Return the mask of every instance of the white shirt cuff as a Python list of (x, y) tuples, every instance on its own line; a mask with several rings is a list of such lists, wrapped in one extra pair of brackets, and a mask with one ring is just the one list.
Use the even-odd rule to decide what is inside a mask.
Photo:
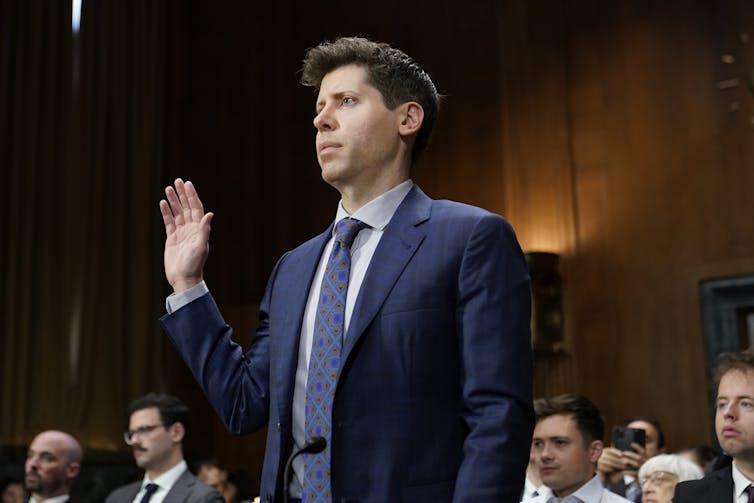
[(166, 310), (168, 314), (170, 314), (208, 293), (210, 292), (203, 279), (201, 282), (185, 291), (178, 293), (175, 292), (166, 298)]

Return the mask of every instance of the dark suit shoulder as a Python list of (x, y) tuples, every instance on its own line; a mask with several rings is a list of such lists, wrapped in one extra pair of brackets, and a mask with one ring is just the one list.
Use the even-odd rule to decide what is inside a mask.
[(733, 501), (733, 486), (732, 471), (730, 467), (725, 468), (714, 472), (701, 479), (681, 482), (676, 486), (675, 493), (673, 500), (674, 503), (715, 503), (729, 501)]
[(224, 503), (224, 499), (220, 493), (202, 482), (187, 470), (180, 476), (167, 496), (164, 503), (180, 502), (189, 503)]
[(115, 489), (106, 497), (105, 503), (130, 503), (134, 498), (141, 486), (141, 480)]

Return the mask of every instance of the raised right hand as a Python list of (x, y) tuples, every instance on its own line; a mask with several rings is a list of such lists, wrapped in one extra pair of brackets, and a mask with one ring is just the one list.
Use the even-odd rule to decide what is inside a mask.
[(203, 277), (203, 268), (209, 254), (210, 223), (214, 215), (210, 212), (205, 214), (201, 201), (192, 183), (178, 178), (174, 182), (175, 188), (169, 186), (165, 188), (166, 199), (161, 200), (159, 205), (165, 226), (166, 234), (164, 257), (164, 264), (166, 277), (176, 293), (186, 290), (202, 281)]

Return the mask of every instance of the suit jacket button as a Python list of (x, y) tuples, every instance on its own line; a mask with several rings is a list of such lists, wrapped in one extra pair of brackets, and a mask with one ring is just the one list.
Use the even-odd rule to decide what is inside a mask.
[(281, 422), (277, 422), (276, 425), (277, 430), (280, 431), (282, 430), (282, 426)]
[(273, 499), (272, 495), (268, 494), (267, 494), (265, 499), (267, 503), (272, 503)]

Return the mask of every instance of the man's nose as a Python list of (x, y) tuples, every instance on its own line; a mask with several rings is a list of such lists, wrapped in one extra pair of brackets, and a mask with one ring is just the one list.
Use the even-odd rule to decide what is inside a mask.
[(329, 108), (325, 107), (316, 115), (313, 121), (314, 127), (319, 131), (328, 131), (334, 129), (335, 123)]

